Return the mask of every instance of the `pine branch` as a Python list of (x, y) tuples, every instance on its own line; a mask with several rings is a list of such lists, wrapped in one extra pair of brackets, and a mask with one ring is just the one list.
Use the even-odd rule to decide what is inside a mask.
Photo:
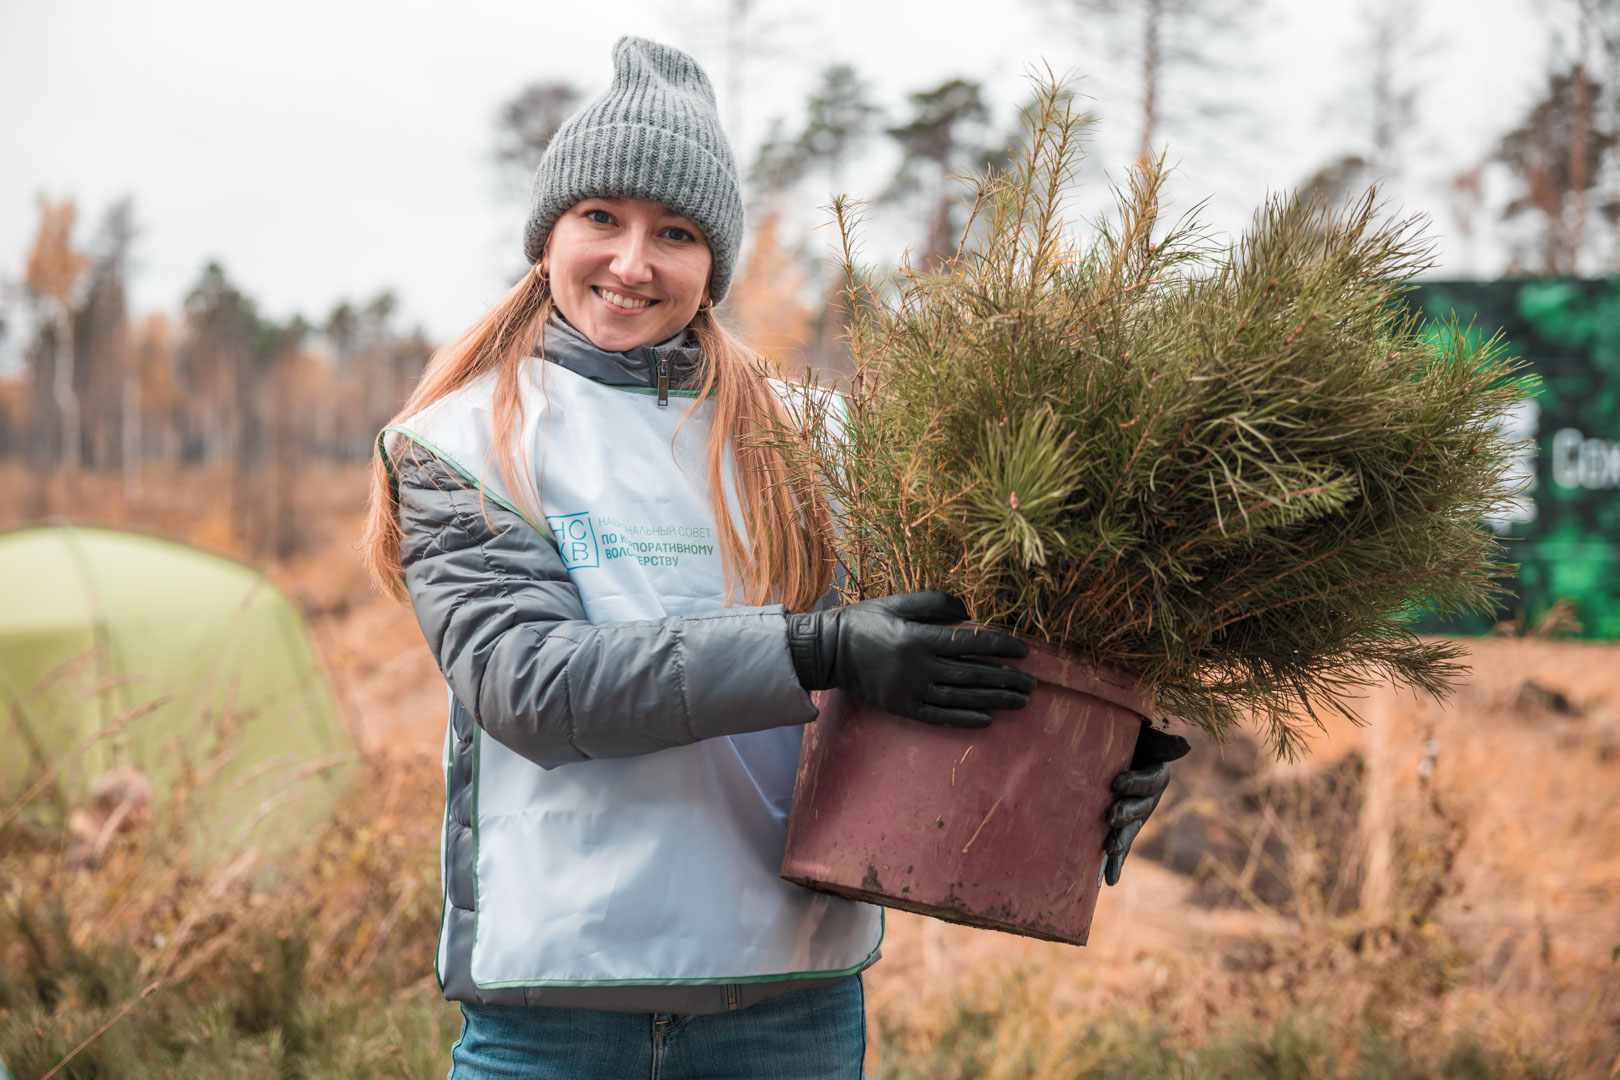
[(1137, 671), (1157, 688), (1161, 707), (1218, 735), (1248, 716), (1280, 754), (1295, 752), (1323, 709), (1353, 715), (1345, 699), (1376, 677), (1439, 693), (1456, 671), (1454, 648), (1413, 638), (1404, 619), (1421, 603), (1452, 611), (1484, 609), (1501, 591), (1500, 543), (1472, 522), (1505, 498), (1514, 452), (1492, 421), (1526, 391), (1522, 368), (1502, 355), (1502, 341), (1429, 325), (1398, 305), (1405, 279), (1426, 265), (1432, 249), (1413, 222), (1382, 219), (1373, 190), (1335, 210), (1287, 195), (1269, 198), (1236, 244), (1215, 247), (1193, 213), (1161, 230), (1164, 158), (1141, 161), (1115, 191), (1116, 209), (1083, 243), (1064, 229), (1060, 207), (1080, 156), (1084, 125), (1057, 81), (1040, 87), (1027, 131), (1004, 170), (976, 178), (973, 214), (956, 258), (928, 273), (904, 263), (882, 276), (857, 266), (853, 203), (834, 203), (844, 257), (849, 334), (858, 365), (838, 439), (789, 440), (825, 484), (844, 521), (844, 560), (857, 596), (942, 587), (961, 594), (977, 617), (1056, 640), (1108, 666)]

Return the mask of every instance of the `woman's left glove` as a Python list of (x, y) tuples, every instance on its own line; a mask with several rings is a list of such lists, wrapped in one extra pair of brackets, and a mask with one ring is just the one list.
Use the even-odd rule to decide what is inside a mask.
[(1190, 750), (1190, 743), (1183, 737), (1162, 732), (1145, 721), (1140, 730), (1129, 770), (1116, 774), (1111, 786), (1117, 797), (1105, 814), (1110, 830), (1102, 847), (1105, 853), (1104, 878), (1109, 886), (1117, 884), (1125, 857), (1134, 839), (1158, 803), (1169, 782), (1169, 763), (1186, 755)]

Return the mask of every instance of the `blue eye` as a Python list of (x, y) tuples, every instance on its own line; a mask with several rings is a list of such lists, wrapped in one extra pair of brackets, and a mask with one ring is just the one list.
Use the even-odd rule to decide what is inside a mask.
[(611, 224), (613, 219), (611, 215), (605, 210), (598, 208), (593, 208), (584, 212), (584, 216), (595, 223), (600, 224)]
[(683, 243), (695, 240), (695, 236), (689, 231), (683, 228), (672, 226), (666, 230), (666, 235), (673, 239)]

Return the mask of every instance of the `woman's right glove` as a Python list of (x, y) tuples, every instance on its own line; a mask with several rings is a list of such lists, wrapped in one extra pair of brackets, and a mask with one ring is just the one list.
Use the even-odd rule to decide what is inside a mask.
[(961, 600), (939, 591), (897, 594), (818, 612), (787, 615), (789, 647), (799, 680), (806, 690), (838, 689), (870, 707), (927, 723), (970, 728), (990, 725), (988, 710), (1022, 708), (1038, 682), (1033, 675), (965, 656), (1024, 658), (1029, 648), (1015, 636), (993, 630), (942, 625), (966, 621), (969, 613)]

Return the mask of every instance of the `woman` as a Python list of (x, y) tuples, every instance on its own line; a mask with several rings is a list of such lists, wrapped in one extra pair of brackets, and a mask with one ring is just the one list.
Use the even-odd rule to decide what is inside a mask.
[[(859, 1077), (865, 1032), (860, 972), (878, 957), (880, 910), (785, 883), (776, 877), (803, 724), (817, 715), (809, 691), (834, 687), (888, 711), (931, 723), (977, 726), (1026, 703), (1034, 678), (990, 660), (1026, 655), (1016, 637), (950, 628), (968, 614), (955, 598), (925, 592), (828, 607), (833, 560), (825, 501), (766, 444), (747, 437), (781, 419), (783, 399), (711, 311), (729, 288), (742, 238), (738, 177), (706, 75), (688, 55), (646, 40), (618, 41), (613, 86), (561, 127), (538, 167), (524, 245), (532, 269), (483, 320), (436, 355), (408, 404), (381, 439), (364, 549), (378, 582), (410, 601), (451, 689), (443, 865), (446, 901), (436, 966), (446, 997), (462, 1002), (465, 1026), (453, 1052), (453, 1077)], [(1122, 775), (1109, 877), (1164, 786), (1163, 765)]]

